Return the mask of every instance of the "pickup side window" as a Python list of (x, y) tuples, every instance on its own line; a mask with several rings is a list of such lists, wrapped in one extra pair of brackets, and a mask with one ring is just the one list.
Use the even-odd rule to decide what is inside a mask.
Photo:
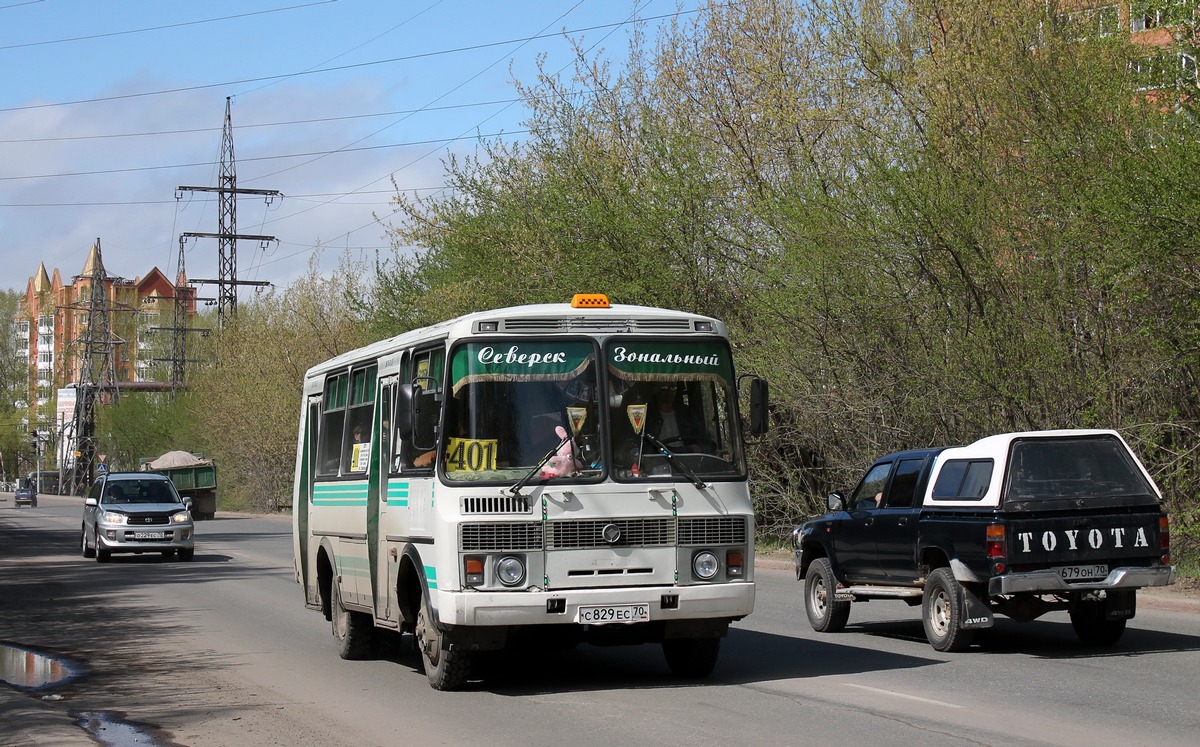
[(913, 504), (917, 484), (925, 459), (904, 459), (899, 462), (892, 479), (886, 499), (886, 505), (890, 508), (910, 508)]
[(992, 459), (968, 460), (948, 460), (941, 469), (933, 490), (933, 500), (981, 500), (986, 493), (991, 479), (994, 463)]
[(885, 462), (873, 466), (864, 477), (862, 481), (854, 492), (847, 508), (851, 510), (859, 510), (877, 507), (892, 466), (892, 462)]

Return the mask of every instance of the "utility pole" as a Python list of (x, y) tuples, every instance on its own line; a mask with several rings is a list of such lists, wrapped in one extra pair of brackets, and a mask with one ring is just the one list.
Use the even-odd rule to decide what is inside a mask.
[(236, 246), (239, 239), (256, 240), (265, 243), (276, 240), (274, 236), (237, 234), (236, 218), (237, 194), (263, 195), (269, 204), (276, 197), (282, 198), (282, 192), (275, 190), (239, 189), (236, 185), (236, 173), (229, 97), (226, 102), (221, 153), (221, 173), (218, 187), (181, 186), (177, 188), (177, 199), (185, 192), (217, 192), (220, 208), (218, 233), (204, 233), (190, 232), (181, 234), (181, 247), (183, 237), (217, 238), (219, 242), (219, 278), (215, 280), (193, 279), (193, 283), (214, 283), (218, 285), (218, 326), (223, 328), (227, 320), (236, 316), (237, 302), (237, 285), (270, 286), (268, 281), (240, 281), (237, 277)]
[[(94, 435), (95, 404), (105, 394), (118, 398), (114, 359), (115, 346), (124, 342), (113, 336), (107, 291), (109, 278), (103, 266), (100, 239), (96, 239), (91, 258), (92, 271), (89, 277), (90, 293), (88, 302), (69, 305), (62, 308), (86, 312), (86, 322), (82, 336), (74, 341), (83, 349), (75, 412), (76, 457), (72, 474), (71, 495), (82, 495), (92, 482), (96, 447)], [(38, 466), (40, 472), (40, 448)]]
[(195, 362), (188, 359), (188, 333), (208, 334), (211, 330), (190, 326), (188, 305), (200, 301), (216, 301), (216, 298), (203, 298), (196, 296), (194, 288), (186, 278), (185, 263), (185, 241), (188, 234), (182, 234), (179, 240), (178, 274), (171, 298), (173, 302), (173, 326), (169, 327), (154, 326), (149, 328), (150, 332), (172, 332), (171, 358), (153, 358), (154, 362), (166, 363), (170, 364), (171, 388), (172, 396), (177, 396), (180, 390), (186, 388), (186, 368), (188, 363)]

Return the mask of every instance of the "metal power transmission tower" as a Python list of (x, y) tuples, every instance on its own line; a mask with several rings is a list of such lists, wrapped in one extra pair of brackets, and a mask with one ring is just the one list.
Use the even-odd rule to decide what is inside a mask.
[(230, 99), (226, 98), (226, 103), (221, 152), (221, 172), (218, 187), (179, 186), (176, 191), (217, 192), (220, 206), (220, 224), (218, 233), (185, 232), (180, 237), (218, 238), (219, 244), (219, 278), (215, 280), (195, 279), (193, 283), (214, 283), (218, 285), (218, 325), (224, 327), (227, 318), (236, 317), (237, 301), (237, 285), (269, 286), (269, 281), (241, 281), (237, 279), (236, 245), (239, 239), (256, 240), (264, 243), (276, 240), (274, 236), (238, 234), (236, 224), (237, 195), (242, 194), (260, 195), (266, 197), (268, 203), (276, 197), (282, 197), (282, 193), (277, 190), (239, 189), (236, 185), (236, 174), (230, 106)]
[(94, 431), (95, 405), (106, 394), (114, 399), (118, 396), (113, 349), (122, 342), (112, 332), (112, 313), (107, 292), (110, 279), (103, 266), (100, 239), (96, 239), (89, 262), (92, 273), (77, 279), (87, 278), (89, 282), (89, 296), (87, 301), (63, 307), (86, 313), (81, 334), (74, 342), (80, 347), (81, 363), (77, 386), (74, 425), (77, 455), (72, 473), (71, 494), (80, 495), (91, 485), (96, 454)]

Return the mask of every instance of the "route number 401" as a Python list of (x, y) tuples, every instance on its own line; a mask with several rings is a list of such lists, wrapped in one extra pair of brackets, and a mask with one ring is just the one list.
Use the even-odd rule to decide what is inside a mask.
[(474, 439), (450, 438), (445, 461), (447, 471), (470, 471), (495, 470), (497, 457), (497, 439)]

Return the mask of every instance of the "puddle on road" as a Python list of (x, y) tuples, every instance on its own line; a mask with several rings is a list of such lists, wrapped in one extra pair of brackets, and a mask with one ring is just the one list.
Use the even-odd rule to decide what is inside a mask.
[(0, 644), (0, 681), (23, 690), (42, 690), (62, 685), (81, 675), (79, 669), (63, 657), (57, 657), (20, 647), (7, 644)]
[(101, 712), (80, 712), (72, 714), (76, 719), (76, 723), (106, 747), (163, 747), (166, 743), (159, 742), (141, 726), (121, 719), (118, 713), (103, 711)]
[[(68, 659), (9, 644), (0, 644), (0, 681), (25, 692), (38, 693), (67, 684), (82, 675), (82, 669)], [(145, 727), (124, 720), (121, 714), (105, 711), (71, 713), (75, 723), (105, 747), (163, 747), (166, 743), (158, 741)], [(43, 700), (51, 701), (61, 697), (54, 695), (42, 695)]]

